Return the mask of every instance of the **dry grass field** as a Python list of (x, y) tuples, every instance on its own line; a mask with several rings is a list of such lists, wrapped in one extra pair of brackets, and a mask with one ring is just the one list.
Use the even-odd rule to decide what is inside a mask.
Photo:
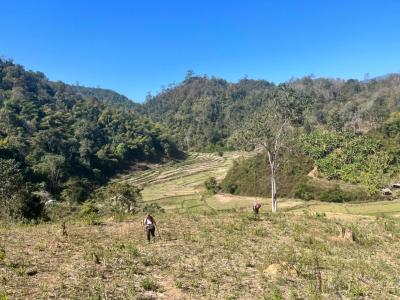
[(62, 224), (53, 224), (0, 226), (0, 299), (255, 299), (400, 299), (400, 201), (387, 201), (352, 204), (338, 204), (290, 199), (280, 199), (278, 214), (268, 214), (270, 199), (259, 199), (263, 203), (261, 218), (256, 221), (249, 210), (253, 198), (223, 194), (209, 195), (204, 193), (203, 183), (210, 175), (222, 179), (234, 159), (241, 157), (241, 153), (229, 153), (222, 156), (194, 153), (185, 161), (174, 165), (150, 166), (148, 170), (122, 176), (116, 180), (142, 185), (144, 201), (148, 203), (157, 202), (167, 211), (156, 215), (162, 239), (157, 239), (156, 243), (147, 244), (141, 224), (142, 215), (130, 216), (124, 219), (104, 218), (96, 225), (90, 225), (76, 218), (66, 223), (66, 235), (62, 235)]
[(250, 213), (225, 211), (210, 213), (167, 213), (157, 215), (162, 240), (149, 245), (145, 240), (139, 216), (122, 222), (104, 221), (101, 225), (67, 224), (67, 236), (62, 236), (60, 224), (5, 227), (0, 228), (1, 244), (5, 253), (0, 265), (0, 299), (397, 299), (400, 295), (400, 223), (398, 219), (361, 217), (345, 221), (326, 217), (321, 214), (309, 213), (294, 213), (264, 214), (260, 220), (254, 220)]

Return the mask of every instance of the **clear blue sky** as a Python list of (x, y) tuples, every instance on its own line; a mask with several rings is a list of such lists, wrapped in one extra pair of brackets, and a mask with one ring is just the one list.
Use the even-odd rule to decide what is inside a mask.
[(278, 83), (296, 77), (312, 74), (319, 77), (363, 78), (365, 73), (369, 73), (371, 77), (400, 71), (400, 1), (305, 0), (289, 1), (248, 0), (146, 1), (33, 0), (29, 1), (10, 0), (1, 2), (0, 31), (0, 54), (30, 69), (44, 72), (49, 79), (113, 89), (136, 101), (143, 101), (148, 90), (155, 94), (164, 85), (182, 81), (187, 70), (191, 69), (197, 74), (213, 75), (235, 82), (245, 76), (256, 79), (264, 79)]

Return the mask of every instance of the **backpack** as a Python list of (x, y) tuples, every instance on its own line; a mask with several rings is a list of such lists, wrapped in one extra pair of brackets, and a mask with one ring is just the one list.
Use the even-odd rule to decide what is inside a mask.
[[(145, 224), (146, 228), (151, 230), (155, 228), (154, 222), (154, 218), (150, 216), (150, 217), (147, 218), (147, 216), (144, 221), (144, 226)], [(152, 223), (148, 224), (147, 224), (147, 220), (148, 220)]]

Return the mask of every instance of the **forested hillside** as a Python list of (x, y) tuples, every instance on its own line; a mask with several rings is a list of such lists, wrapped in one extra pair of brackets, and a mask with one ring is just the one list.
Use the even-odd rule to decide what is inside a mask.
[(274, 85), (266, 81), (258, 81), (245, 79), (236, 84), (232, 84), (222, 79), (202, 77), (187, 77), (187, 79), (177, 86), (171, 87), (163, 91), (157, 96), (147, 99), (142, 108), (143, 112), (153, 119), (161, 122), (169, 127), (174, 133), (181, 145), (188, 149), (205, 150), (213, 150), (226, 146), (226, 141), (232, 133), (243, 121), (260, 107), (274, 89)]
[[(399, 137), (400, 85), (400, 75), (396, 74), (362, 81), (306, 77), (290, 81), (278, 86), (266, 81), (244, 79), (234, 84), (221, 79), (195, 76), (189, 75), (182, 83), (164, 90), (157, 96), (149, 97), (140, 109), (150, 117), (167, 125), (172, 131), (183, 148), (204, 151), (212, 151), (236, 147), (232, 140), (236, 132), (255, 119), (257, 113), (264, 110), (279, 97), (279, 90), (283, 88), (303, 98), (311, 99), (311, 105), (306, 109), (301, 128), (297, 129), (295, 144), (291, 145), (293, 151), (286, 160), (286, 168), (279, 173), (278, 179), (282, 187), (279, 192), (281, 196), (332, 201), (358, 200), (373, 195), (396, 179), (400, 169)], [(269, 195), (270, 187), (265, 159), (258, 157), (234, 165), (221, 185), (226, 192), (248, 195)], [(362, 188), (343, 191), (332, 183), (321, 187), (306, 175), (315, 166), (315, 175), (328, 181), (340, 181)], [(300, 111), (304, 109), (299, 101), (296, 108)]]
[(125, 96), (118, 93), (112, 90), (100, 88), (86, 87), (78, 85), (70, 85), (71, 90), (84, 97), (94, 97), (104, 103), (108, 105), (119, 106), (123, 107), (127, 109), (132, 109), (136, 108), (140, 105), (134, 102)]
[[(148, 116), (170, 127), (181, 144), (188, 149), (207, 150), (214, 150), (225, 146), (230, 135), (245, 121), (266, 102), (274, 96), (277, 86), (266, 81), (244, 79), (236, 83), (230, 83), (222, 79), (194, 76), (188, 76), (182, 83), (164, 90), (158, 95), (148, 98), (141, 109)], [(389, 117), (390, 113), (400, 110), (400, 77), (397, 73), (380, 78), (362, 81), (354, 80), (328, 79), (307, 77), (288, 82), (287, 85), (312, 97), (314, 103), (310, 114), (307, 119), (307, 125), (311, 127), (320, 126), (339, 131), (348, 130), (355, 132), (364, 132), (378, 128), (383, 121)]]
[(34, 213), (32, 205), (36, 207), (40, 202), (37, 195), (48, 194), (74, 201), (82, 201), (96, 185), (106, 181), (109, 176), (137, 161), (149, 160), (158, 161), (177, 156), (179, 152), (164, 126), (154, 123), (127, 108), (125, 98), (112, 98), (116, 95), (105, 91), (100, 91), (105, 96), (100, 100), (93, 96), (99, 96), (99, 90), (83, 89), (67, 85), (61, 82), (49, 82), (43, 73), (26, 71), (23, 67), (6, 60), (0, 60), (0, 175), (3, 181), (0, 190), (0, 198), (5, 209), (1, 212), (9, 215)]
[[(232, 134), (252, 120), (254, 114), (260, 111), (275, 98), (280, 87), (266, 81), (244, 79), (234, 84), (221, 79), (195, 76), (189, 74), (181, 84), (164, 89), (160, 94), (148, 98), (142, 106), (111, 90), (68, 85), (61, 82), (50, 82), (43, 73), (27, 71), (21, 66), (7, 60), (0, 60), (0, 176), (5, 179), (0, 196), (10, 208), (8, 215), (20, 213), (31, 215), (43, 202), (43, 198), (60, 198), (79, 202), (87, 198), (91, 191), (119, 171), (139, 161), (160, 161), (181, 155), (179, 149), (213, 151), (236, 147), (231, 142)], [(340, 180), (355, 184), (361, 184), (369, 194), (374, 193), (399, 172), (399, 131), (400, 91), (400, 75), (393, 75), (365, 81), (350, 80), (301, 78), (284, 84), (291, 90), (313, 100), (303, 120), (296, 147), (297, 162), (288, 164), (280, 179), (287, 183), (282, 191), (282, 195), (309, 198), (312, 190), (306, 183), (306, 173), (315, 165), (318, 169), (318, 175), (328, 180)], [(236, 164), (223, 183), (223, 189), (232, 193), (263, 195), (268, 193), (268, 184), (264, 184), (267, 175), (259, 159)]]

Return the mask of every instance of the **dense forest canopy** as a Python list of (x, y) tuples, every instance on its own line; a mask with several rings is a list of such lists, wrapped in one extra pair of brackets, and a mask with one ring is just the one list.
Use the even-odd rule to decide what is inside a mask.
[(129, 109), (138, 108), (139, 104), (134, 102), (125, 96), (118, 93), (112, 90), (100, 88), (88, 87), (81, 86), (78, 84), (74, 85), (70, 85), (71, 90), (84, 97), (94, 97), (106, 104), (114, 106), (120, 106)]
[(273, 91), (274, 85), (266, 81), (259, 81), (244, 79), (235, 85), (221, 79), (202, 77), (188, 77), (180, 84), (164, 90), (157, 96), (148, 98), (141, 109), (147, 116), (168, 126), (173, 132), (180, 144), (187, 149), (206, 150), (212, 150), (226, 146), (226, 141), (232, 133), (246, 118), (257, 110)]
[[(124, 99), (107, 96), (102, 99), (96, 97), (101, 92), (107, 95), (110, 92), (72, 87), (61, 82), (49, 82), (43, 73), (27, 71), (21, 66), (6, 60), (0, 60), (0, 168), (6, 177), (8, 173), (15, 184), (10, 183), (9, 189), (21, 188), (20, 181), (30, 183), (29, 190), (48, 192), (54, 196), (81, 201), (99, 183), (105, 182), (110, 175), (136, 161), (147, 160), (162, 160), (177, 156), (179, 152), (164, 126), (154, 123), (135, 112), (132, 105)], [(2, 191), (2, 200), (7, 200), (7, 190)]]
[[(227, 142), (232, 133), (236, 130), (259, 109), (267, 102), (272, 99), (277, 86), (264, 80), (254, 80), (244, 79), (236, 83), (230, 83), (222, 79), (194, 76), (188, 76), (181, 84), (164, 89), (161, 93), (153, 97), (149, 97), (140, 110), (153, 119), (161, 122), (169, 127), (184, 148), (200, 150), (213, 150), (227, 146)], [(363, 81), (319, 78), (315, 79), (311, 76), (289, 81), (287, 85), (312, 97), (314, 102), (311, 112), (308, 117), (308, 127), (321, 126), (338, 131), (349, 130), (356, 132), (366, 132), (372, 129), (376, 129), (393, 112), (400, 110), (400, 75), (392, 74), (384, 77)]]

